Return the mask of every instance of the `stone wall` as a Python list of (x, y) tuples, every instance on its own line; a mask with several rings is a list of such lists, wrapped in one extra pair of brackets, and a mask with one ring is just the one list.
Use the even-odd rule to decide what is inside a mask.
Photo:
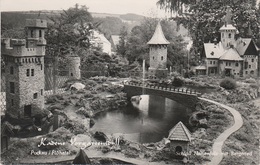
[(69, 74), (70, 78), (76, 79), (80, 79), (81, 78), (80, 65), (80, 57), (76, 56), (68, 56), (67, 59), (68, 59), (69, 69)]

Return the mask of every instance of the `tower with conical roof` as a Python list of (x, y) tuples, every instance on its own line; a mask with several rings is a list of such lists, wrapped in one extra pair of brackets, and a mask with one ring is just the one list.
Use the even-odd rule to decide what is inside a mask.
[(238, 31), (237, 32), (236, 26), (235, 28), (232, 24), (231, 15), (231, 9), (232, 8), (228, 7), (227, 8), (225, 19), (225, 23), (219, 30), (221, 34), (221, 41), (223, 45), (224, 48), (227, 49), (233, 46), (234, 46), (235, 42), (235, 36)]
[(167, 77), (167, 70), (166, 66), (167, 60), (167, 45), (171, 44), (170, 43), (165, 37), (163, 32), (162, 29), (160, 22), (158, 22), (158, 24), (154, 33), (152, 37), (148, 43), (147, 44), (149, 45), (150, 49), (149, 55), (150, 61), (150, 66), (148, 70), (149, 75), (150, 77), (163, 78)]

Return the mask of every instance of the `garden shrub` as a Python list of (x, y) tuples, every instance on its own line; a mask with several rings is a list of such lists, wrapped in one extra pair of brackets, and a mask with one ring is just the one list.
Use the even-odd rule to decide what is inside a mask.
[(236, 81), (230, 78), (226, 78), (220, 82), (220, 86), (228, 90), (235, 89), (236, 87)]
[(172, 80), (172, 85), (176, 87), (181, 87), (184, 83), (184, 82), (181, 78), (175, 77), (173, 81)]

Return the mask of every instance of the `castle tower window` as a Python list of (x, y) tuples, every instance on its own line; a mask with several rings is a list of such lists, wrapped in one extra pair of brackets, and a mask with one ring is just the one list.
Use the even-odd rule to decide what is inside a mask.
[(13, 75), (14, 73), (14, 69), (12, 65), (10, 68), (10, 74)]
[(231, 33), (229, 33), (228, 37), (231, 38)]
[(163, 56), (161, 56), (161, 60), (163, 60)]
[(237, 68), (239, 66), (238, 62), (236, 62), (235, 65)]
[(33, 39), (33, 30), (31, 30), (31, 36)]
[(15, 87), (14, 82), (10, 82), (10, 93), (14, 94), (15, 92)]
[(251, 59), (252, 62), (254, 62), (254, 59)]
[(43, 69), (43, 65), (41, 63), (41, 71)]
[(39, 37), (42, 37), (42, 32), (43, 31), (39, 30)]
[(11, 99), (11, 106), (14, 106), (14, 101), (15, 100)]
[(34, 99), (37, 99), (38, 95), (37, 93), (34, 93), (33, 96)]
[(34, 69), (31, 69), (31, 76), (34, 76)]
[(27, 77), (31, 76), (30, 75), (30, 69), (27, 69), (26, 72)]
[(43, 89), (41, 89), (41, 95), (43, 95)]

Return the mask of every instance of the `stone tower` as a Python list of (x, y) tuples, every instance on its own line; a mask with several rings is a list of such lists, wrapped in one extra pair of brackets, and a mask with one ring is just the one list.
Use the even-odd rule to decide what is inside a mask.
[(162, 29), (160, 22), (158, 22), (158, 24), (152, 38), (150, 40), (147, 44), (149, 45), (150, 49), (149, 55), (150, 61), (150, 66), (148, 70), (148, 73), (150, 77), (163, 78), (167, 77), (167, 71), (168, 71), (166, 67), (167, 59), (167, 45), (171, 43), (168, 41), (167, 40), (164, 35)]
[(40, 110), (44, 108), (44, 60), (46, 40), (44, 38), (44, 31), (47, 27), (47, 23), (45, 20), (35, 19), (27, 19), (26, 22), (26, 39), (2, 39), (1, 44), (2, 44), (2, 48), (1, 52), (3, 56), (5, 62), (6, 86), (6, 113), (14, 118), (29, 118), (34, 116), (36, 109), (40, 109)]
[(79, 79), (81, 78), (80, 65), (80, 57), (74, 54), (70, 53), (71, 54), (67, 56), (67, 58), (69, 66), (69, 73), (70, 79)]
[(225, 23), (219, 30), (221, 34), (221, 41), (223, 45), (224, 48), (227, 49), (231, 47), (233, 45), (234, 47), (235, 41), (235, 36), (238, 31), (237, 30), (232, 24), (231, 15), (231, 11), (230, 7), (228, 7), (226, 13), (225, 19)]

